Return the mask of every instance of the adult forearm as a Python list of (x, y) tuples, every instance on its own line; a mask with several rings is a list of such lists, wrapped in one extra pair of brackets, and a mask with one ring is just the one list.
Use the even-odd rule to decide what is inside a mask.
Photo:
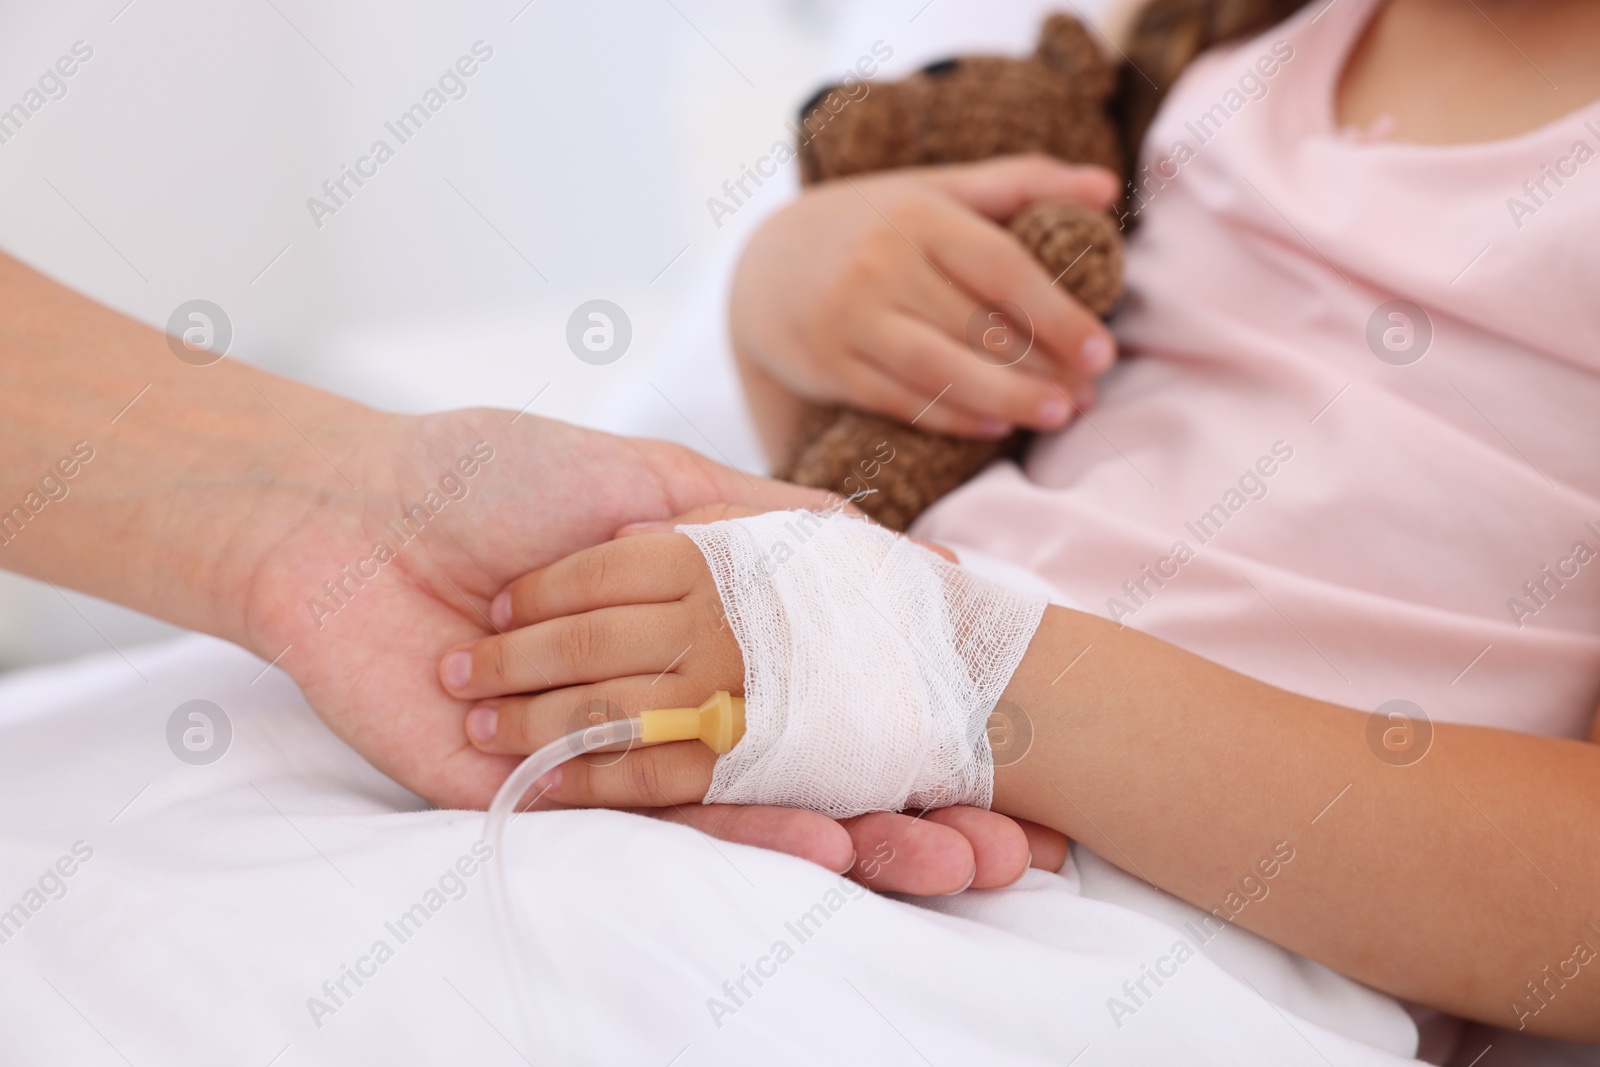
[[(242, 641), (245, 631), (243, 586), (263, 543), (329, 495), (359, 495), (336, 471), (341, 446), (372, 413), (358, 405), (225, 359), (205, 367), (179, 361), (161, 333), (75, 293), (7, 256), (0, 258), (0, 567), (93, 593), (187, 626)], [(325, 458), (306, 439), (317, 440)]]
[(1378, 757), (1369, 741), (1369, 714), (1284, 692), (1107, 621), (1052, 607), (1006, 696), (1031, 717), (1036, 735), (1027, 757), (997, 771), (995, 808), (1059, 828), (1119, 866), (1229, 921), (1391, 993), (1510, 1027), (1600, 1041), (1600, 963), (1574, 945), (1600, 951), (1600, 745), (1435, 723), (1431, 750), (1413, 765), (1397, 766)]
[(227, 358), (203, 367), (178, 359), (164, 334), (94, 302), (0, 254), (0, 567), (91, 593), (275, 656), (282, 643), (256, 649), (263, 578), (263, 560), (291, 538), (297, 567), (323, 550), (311, 542), (348, 539), (360, 556), (388, 519), (397, 521), (474, 442), (483, 439), (515, 459), (499, 490), (508, 513), (501, 521), (469, 524), (454, 531), (464, 551), (488, 553), (506, 567), (527, 569), (608, 538), (624, 523), (658, 519), (719, 501), (787, 507), (818, 495), (740, 474), (675, 445), (613, 437), (530, 415), (481, 409), (415, 417), (390, 415)]

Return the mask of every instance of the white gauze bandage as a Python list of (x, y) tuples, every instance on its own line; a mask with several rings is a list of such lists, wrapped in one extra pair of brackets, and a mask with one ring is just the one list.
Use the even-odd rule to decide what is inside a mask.
[(838, 818), (869, 812), (968, 804), (989, 807), (993, 788), (993, 763), (987, 735), (988, 719), (1039, 625), (1046, 603), (979, 579), (906, 538), (845, 514), (793, 511), (677, 528), (693, 540), (709, 564), (732, 632), (744, 656), (746, 733), (740, 743), (717, 760), (705, 803), (767, 804), (806, 808)]

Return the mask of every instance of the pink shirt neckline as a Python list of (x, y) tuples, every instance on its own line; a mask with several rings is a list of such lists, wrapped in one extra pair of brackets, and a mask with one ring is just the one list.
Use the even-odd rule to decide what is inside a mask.
[[(1314, 134), (1376, 152), (1385, 150), (1426, 155), (1433, 154), (1450, 161), (1474, 154), (1516, 153), (1533, 144), (1565, 135), (1569, 127), (1588, 118), (1600, 118), (1600, 98), (1546, 122), (1507, 137), (1490, 140), (1441, 143), (1422, 143), (1403, 138), (1371, 137), (1364, 131), (1341, 124), (1338, 119), (1338, 92), (1344, 74), (1361, 39), (1387, 0), (1334, 0), (1321, 10), (1324, 15), (1337, 3), (1349, 4), (1356, 14), (1345, 13), (1348, 29), (1336, 47), (1330, 50), (1325, 68), (1325, 91), (1320, 119)], [(1307, 25), (1316, 23), (1322, 16), (1317, 14)]]

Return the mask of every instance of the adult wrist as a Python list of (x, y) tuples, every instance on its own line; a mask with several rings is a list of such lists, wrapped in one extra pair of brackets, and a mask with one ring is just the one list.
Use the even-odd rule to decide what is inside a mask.
[(17, 261), (0, 256), (0, 319), (8, 327), (0, 341), (0, 414), (7, 431), (0, 443), (0, 567), (96, 595), (185, 626), (240, 641), (245, 635), (241, 592), (255, 555), (313, 502), (341, 492), (356, 497), (327, 461), (352, 465), (345, 440), (359, 435), (366, 408), (225, 359), (202, 367), (178, 359), (162, 333), (61, 286)]
[[(319, 533), (333, 535), (347, 524), (363, 525), (370, 501), (388, 499), (395, 478), (386, 448), (398, 425), (412, 418), (379, 412), (346, 398), (238, 365), (220, 387), (241, 404), (234, 430), (208, 439), (214, 453), (201, 462), (200, 475), (189, 487), (197, 531), (215, 540), (196, 559), (211, 570), (192, 597), (202, 622), (184, 624), (220, 636), (270, 659), (279, 651), (276, 635), (262, 632), (261, 619), (266, 591), (292, 571), (293, 556), (278, 557), (285, 544), (315, 540)], [(163, 549), (159, 567), (184, 567), (174, 553)]]

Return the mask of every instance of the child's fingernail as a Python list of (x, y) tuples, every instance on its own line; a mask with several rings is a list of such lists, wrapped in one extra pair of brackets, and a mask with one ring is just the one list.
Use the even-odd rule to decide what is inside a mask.
[(495, 628), (502, 631), (510, 627), (511, 623), (511, 595), (509, 591), (502, 591), (493, 600), (490, 606), (490, 619)]
[(848, 874), (855, 867), (858, 857), (857, 851), (853, 850), (848, 863), (835, 873)]
[(1003, 420), (996, 418), (985, 418), (980, 421), (979, 430), (983, 435), (991, 437), (1001, 437), (1009, 433), (1011, 428), (1010, 424)]
[(1110, 368), (1114, 360), (1114, 350), (1110, 341), (1102, 335), (1096, 334), (1089, 337), (1083, 344), (1080, 351), (1080, 361), (1084, 370), (1091, 374), (1098, 374)]
[(480, 744), (487, 744), (493, 741), (497, 730), (498, 712), (496, 708), (489, 706), (477, 706), (469, 711), (466, 722), (466, 728), (470, 738)]
[(562, 778), (562, 767), (556, 767), (547, 772), (534, 782), (534, 787), (542, 792), (552, 791), (558, 787)]
[(665, 524), (657, 522), (638, 522), (628, 524), (618, 529), (614, 536), (619, 537), (631, 536), (651, 532), (662, 528)]
[(1059, 397), (1051, 397), (1041, 402), (1038, 410), (1037, 421), (1043, 428), (1056, 428), (1064, 425), (1067, 420), (1069, 412), (1069, 407), (1066, 401)]
[(471, 681), (472, 669), (472, 655), (466, 651), (454, 651), (445, 656), (441, 665), (441, 676), (447, 688), (456, 689), (464, 688)]

